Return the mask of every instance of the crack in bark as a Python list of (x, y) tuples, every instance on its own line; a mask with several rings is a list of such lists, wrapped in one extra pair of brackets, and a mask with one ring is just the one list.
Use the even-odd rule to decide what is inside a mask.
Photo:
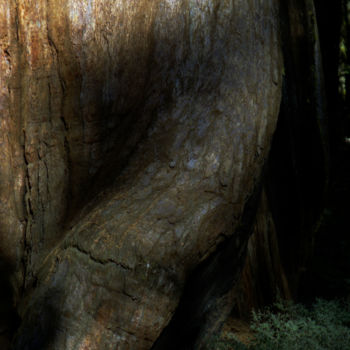
[(95, 256), (90, 252), (82, 248), (77, 244), (73, 244), (66, 247), (65, 246), (65, 250), (72, 249), (83, 255), (87, 256), (89, 259), (98, 264), (105, 266), (109, 264), (112, 264), (124, 270), (131, 271), (134, 269), (120, 262), (114, 261), (114, 260), (110, 258), (106, 259), (102, 259)]
[[(47, 40), (49, 45), (54, 53), (58, 79), (61, 89), (60, 117), (64, 130), (64, 148), (66, 156), (66, 162), (68, 174), (68, 184), (67, 199), (67, 203), (70, 203), (70, 199), (72, 198), (71, 179), (72, 160), (71, 157), (71, 148), (69, 142), (69, 137), (68, 133), (70, 128), (68, 122), (65, 117), (65, 113), (64, 108), (66, 93), (66, 87), (67, 85), (60, 68), (60, 61), (59, 50), (52, 37), (50, 33), (49, 20), (48, 15), (46, 20), (47, 26)], [(51, 94), (50, 83), (49, 85), (49, 101), (50, 115), (51, 113)], [(47, 9), (51, 8), (50, 7), (49, 1), (46, 2)]]
[(19, 41), (19, 20), (18, 5), (18, 1), (16, 0), (14, 1), (15, 7), (15, 27), (16, 39), (18, 43)]
[(25, 168), (25, 190), (23, 196), (24, 206), (26, 210), (25, 226), (23, 240), (23, 269), (23, 279), (22, 292), (26, 289), (28, 266), (31, 259), (32, 244), (31, 239), (31, 230), (34, 214), (31, 201), (31, 196), (32, 186), (30, 181), (29, 166), (29, 161), (26, 155), (26, 137), (25, 130), (23, 130), (23, 147), (22, 145), (23, 153), (23, 157)]
[(115, 293), (123, 295), (127, 297), (133, 301), (138, 303), (140, 302), (140, 298), (132, 295), (126, 292), (125, 289), (115, 289), (107, 285), (99, 283), (93, 282), (91, 282), (91, 285), (95, 287), (102, 288), (113, 293)]
[(140, 339), (140, 337), (139, 337), (133, 332), (127, 330), (121, 327), (117, 326), (113, 327), (114, 328), (110, 327), (106, 328), (114, 333), (115, 329), (119, 330), (138, 339)]

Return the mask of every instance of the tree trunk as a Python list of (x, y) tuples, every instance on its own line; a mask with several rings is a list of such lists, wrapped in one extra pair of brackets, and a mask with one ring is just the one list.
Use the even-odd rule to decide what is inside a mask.
[[(279, 111), (282, 83), (282, 68), (278, 5), (278, 0), (196, 1), (131, 1), (69, 0), (49, 1), (0, 0), (0, 106), (2, 114), (0, 130), (1, 188), (0, 193), (1, 259), (12, 267), (11, 280), (17, 308), (22, 320), (15, 342), (15, 349), (135, 349), (166, 348), (172, 333), (163, 330), (177, 321), (178, 315), (171, 322), (181, 298), (186, 306), (193, 296), (198, 298), (191, 309), (193, 323), (180, 346), (202, 349), (207, 336), (217, 329), (232, 305), (232, 289), (238, 278), (260, 193), (262, 168), (267, 158)], [(191, 290), (190, 278), (197, 282)], [(218, 273), (228, 263), (229, 268)]]
[[(317, 18), (321, 14), (315, 10), (312, 0), (290, 0), (281, 2), (281, 31), (284, 61), (283, 94), (279, 118), (266, 168), (264, 191), (257, 215), (252, 236), (248, 245), (248, 252), (241, 280), (236, 294), (235, 313), (242, 317), (249, 315), (252, 307), (257, 308), (262, 307), (273, 302), (279, 294), (282, 298), (293, 299), (310, 296), (309, 290), (316, 292), (312, 284), (314, 280), (311, 271), (315, 245), (327, 196), (330, 162), (328, 131), (334, 132), (333, 128), (337, 121), (337, 117), (331, 113), (334, 109), (336, 91), (334, 73), (338, 69), (337, 54), (330, 50), (322, 54), (321, 49), (340, 42), (335, 27), (330, 41), (329, 28), (321, 21), (321, 29), (319, 34)], [(327, 15), (338, 16), (337, 10), (333, 8)], [(323, 61), (327, 63), (325, 80)], [(334, 119), (328, 127), (328, 115)]]

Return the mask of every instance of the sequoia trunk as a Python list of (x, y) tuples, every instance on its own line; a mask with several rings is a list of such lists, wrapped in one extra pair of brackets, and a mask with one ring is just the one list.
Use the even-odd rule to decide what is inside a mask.
[[(231, 278), (219, 281), (209, 279), (198, 296), (195, 336), (213, 332), (230, 309), (230, 294), (241, 267), (250, 230), (241, 228), (251, 225), (256, 208), (249, 214), (249, 198), (256, 198), (260, 190), (262, 168), (267, 158), (279, 111), (282, 82), (282, 68), (278, 0), (195, 1), (63, 0), (52, 1), (0, 0), (0, 106), (2, 114), (0, 130), (1, 187), (0, 192), (1, 254), (13, 270), (11, 279), (22, 324), (17, 335), (15, 349), (149, 349), (173, 317), (189, 276), (214, 276), (222, 247), (219, 242), (230, 242), (224, 256), (237, 258), (237, 265), (232, 264)], [(215, 261), (207, 271), (196, 273), (206, 261)], [(204, 341), (193, 340), (199, 349)]]

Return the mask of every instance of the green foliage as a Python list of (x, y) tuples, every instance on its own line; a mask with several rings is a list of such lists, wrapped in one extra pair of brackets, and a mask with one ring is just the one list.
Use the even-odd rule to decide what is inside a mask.
[(237, 338), (233, 337), (217, 341), (213, 347), (216, 350), (227, 350), (231, 349), (238, 350), (303, 350), (307, 349), (314, 350), (341, 350), (350, 349), (350, 306), (349, 302), (335, 300), (329, 301), (319, 299), (309, 308), (299, 304), (295, 304), (279, 301), (270, 308), (260, 312), (254, 312), (251, 327), (254, 334), (254, 342), (249, 346), (237, 342)]

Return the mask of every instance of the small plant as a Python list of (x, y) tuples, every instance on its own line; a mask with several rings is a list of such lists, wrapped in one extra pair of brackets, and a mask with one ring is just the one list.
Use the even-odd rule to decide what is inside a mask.
[(254, 339), (249, 346), (238, 342), (236, 337), (221, 339), (214, 345), (213, 349), (218, 350), (313, 350), (343, 350), (350, 349), (350, 302), (336, 300), (328, 301), (317, 299), (315, 303), (309, 308), (301, 304), (294, 304), (290, 302), (278, 301), (271, 307), (259, 312), (253, 312), (253, 319), (251, 325), (251, 329), (254, 335)]

